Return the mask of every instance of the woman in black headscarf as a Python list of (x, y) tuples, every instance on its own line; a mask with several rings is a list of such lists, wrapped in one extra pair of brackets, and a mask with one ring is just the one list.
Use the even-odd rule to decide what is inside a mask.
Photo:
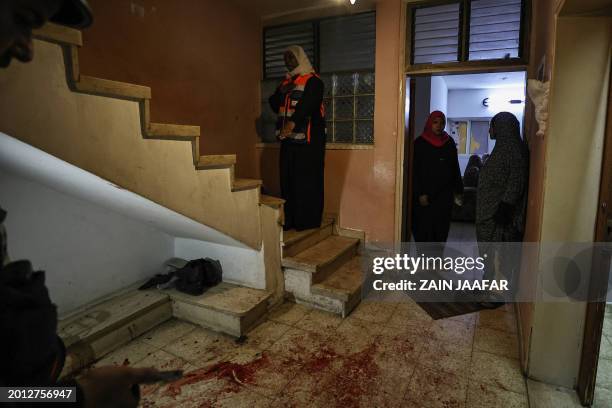
[[(528, 186), (528, 148), (521, 138), (519, 120), (510, 112), (501, 112), (494, 116), (491, 122), (489, 131), (491, 139), (496, 140), (495, 147), (480, 172), (477, 191), (476, 226), (477, 239), (479, 244), (497, 242), (517, 242), (522, 241), (524, 229)], [(493, 268), (488, 268), (485, 274), (488, 279), (494, 273)], [(480, 246), (486, 251), (492, 248), (485, 244)]]

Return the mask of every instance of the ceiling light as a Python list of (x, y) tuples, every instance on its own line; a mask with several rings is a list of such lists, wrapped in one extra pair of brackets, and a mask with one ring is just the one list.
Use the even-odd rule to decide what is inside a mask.
[(356, 2), (356, 0), (350, 0), (351, 5), (354, 5)]

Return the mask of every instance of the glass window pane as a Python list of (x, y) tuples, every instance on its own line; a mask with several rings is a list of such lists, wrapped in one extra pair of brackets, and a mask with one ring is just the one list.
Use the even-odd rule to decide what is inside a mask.
[(470, 154), (474, 154), (481, 155), (488, 153), (489, 129), (489, 121), (472, 121), (471, 124), (470, 150)]
[(373, 94), (375, 91), (375, 77), (374, 73), (357, 73), (357, 94)]
[(329, 97), (333, 95), (333, 86), (334, 82), (333, 79), (333, 75), (329, 74), (331, 75), (321, 75), (321, 80), (323, 81), (324, 85), (324, 97)]
[(334, 109), (335, 109), (334, 114), (335, 114), (334, 119), (338, 120), (341, 119), (353, 119), (353, 102), (354, 98), (352, 97), (337, 97), (333, 99), (335, 104)]
[(333, 141), (334, 139), (334, 122), (330, 120), (329, 119), (326, 123), (326, 141), (329, 143)]
[(335, 94), (336, 96), (353, 95), (355, 92), (355, 74), (342, 74), (336, 76), (336, 85)]
[(467, 121), (449, 121), (449, 125), (451, 130), (450, 135), (454, 140), (457, 146), (458, 154), (467, 154)]
[(454, 62), (458, 61), (459, 39), (460, 7), (460, 3), (454, 3), (445, 5), (417, 8), (414, 12), (413, 63), (416, 64), (423, 63)]
[(355, 142), (363, 144), (373, 144), (373, 121), (365, 121), (361, 120), (356, 122), (356, 129)]
[(361, 119), (372, 119), (374, 116), (374, 96), (359, 96), (355, 98), (357, 101), (356, 118)]
[(335, 134), (334, 141), (337, 143), (353, 143), (353, 121), (342, 121), (340, 122), (335, 122)]

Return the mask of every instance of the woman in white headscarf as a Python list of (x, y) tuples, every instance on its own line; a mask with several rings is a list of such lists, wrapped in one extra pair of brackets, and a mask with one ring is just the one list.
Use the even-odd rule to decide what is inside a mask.
[(288, 73), (268, 102), (277, 115), (276, 134), (281, 143), (280, 156), (280, 175), (281, 195), (285, 202), (285, 230), (293, 229), (302, 230), (320, 227), (323, 212), (324, 194), (324, 162), (326, 138), (325, 116), (323, 104), (324, 86), (323, 82), (316, 74), (304, 50), (298, 46), (290, 46), (283, 54)]

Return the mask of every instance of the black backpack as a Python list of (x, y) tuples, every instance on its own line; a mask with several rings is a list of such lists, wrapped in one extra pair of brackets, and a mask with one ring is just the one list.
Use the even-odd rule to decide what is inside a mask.
[(178, 291), (193, 295), (201, 295), (209, 288), (216, 285), (222, 281), (222, 270), (220, 262), (209, 258), (189, 261), (185, 266), (174, 273), (177, 278), (175, 284)]
[(220, 262), (209, 258), (199, 259), (189, 261), (182, 267), (170, 273), (156, 275), (138, 289), (145, 290), (161, 284), (165, 284), (175, 278), (174, 284), (177, 290), (192, 295), (201, 295), (209, 288), (216, 285), (222, 281), (222, 268)]

